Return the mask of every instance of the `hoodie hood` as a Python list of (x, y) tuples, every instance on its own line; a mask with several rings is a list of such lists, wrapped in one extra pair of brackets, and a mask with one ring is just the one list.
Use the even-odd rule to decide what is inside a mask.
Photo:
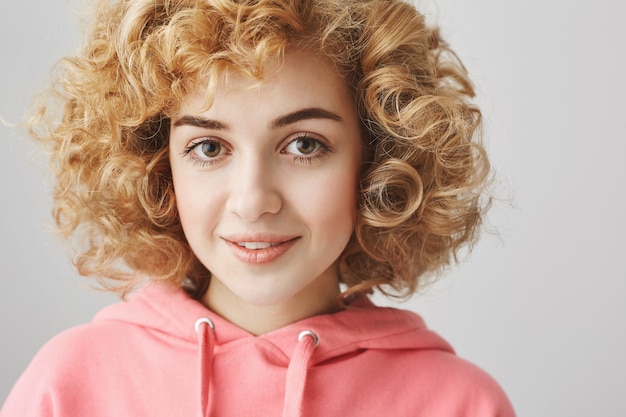
[(315, 364), (363, 349), (381, 349), (385, 350), (408, 349), (435, 349), (453, 353), (452, 347), (436, 333), (428, 329), (420, 316), (409, 311), (384, 307), (377, 307), (365, 296), (359, 296), (352, 301), (346, 310), (337, 313), (320, 315), (305, 319), (271, 332), (259, 336), (255, 336), (229, 322), (211, 311), (199, 302), (191, 298), (185, 291), (162, 284), (149, 283), (137, 293), (130, 296), (128, 302), (119, 303), (105, 308), (95, 317), (94, 321), (115, 321), (150, 329), (188, 340), (197, 340), (196, 321), (205, 318), (209, 319), (214, 328), (216, 346), (226, 346), (233, 342), (253, 343), (259, 347), (275, 348), (289, 358), (298, 342), (298, 335), (304, 331), (310, 331), (316, 334), (319, 339), (310, 363)]
[[(346, 309), (338, 313), (314, 316), (260, 336), (255, 336), (225, 320), (188, 296), (183, 290), (152, 283), (130, 298), (129, 302), (117, 304), (105, 309), (95, 318), (95, 322), (119, 322), (190, 341), (197, 340), (198, 352), (198, 377), (199, 415), (203, 417), (211, 415), (211, 397), (215, 389), (213, 379), (215, 357), (232, 346), (245, 345), (257, 352), (271, 365), (286, 367), (282, 417), (296, 417), (302, 415), (305, 391), (309, 370), (316, 365), (338, 360), (364, 351), (381, 350), (439, 350), (453, 353), (451, 346), (436, 334), (427, 329), (422, 319), (416, 314), (398, 309), (377, 307), (365, 296), (355, 298)], [(259, 369), (259, 363), (248, 363), (249, 369)], [(259, 373), (263, 372), (262, 364)]]
[(49, 341), (35, 357), (16, 385), (0, 413), (1, 417), (82, 416), (222, 417), (389, 416), (440, 417), (513, 417), (514, 413), (507, 398), (495, 381), (480, 369), (454, 355), (450, 345), (426, 327), (422, 319), (414, 313), (397, 309), (376, 307), (367, 297), (357, 297), (344, 311), (309, 318), (260, 336), (254, 336), (215, 314), (183, 291), (163, 284), (149, 283), (126, 301), (103, 309), (91, 323), (67, 330)]

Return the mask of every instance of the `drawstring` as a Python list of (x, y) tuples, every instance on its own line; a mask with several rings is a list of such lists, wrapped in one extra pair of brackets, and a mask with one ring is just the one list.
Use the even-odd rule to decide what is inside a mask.
[[(291, 358), (287, 371), (283, 417), (301, 417), (302, 403), (309, 362), (319, 342), (317, 334), (309, 330), (301, 332), (298, 336), (298, 343)], [(200, 417), (209, 417), (209, 396), (211, 392), (211, 382), (215, 341), (215, 325), (209, 318), (199, 318), (195, 324), (195, 330), (198, 335), (199, 354), (200, 406)]]
[(301, 416), (302, 408), (302, 402), (308, 369), (308, 363), (319, 343), (319, 339), (316, 333), (309, 330), (301, 332), (298, 337), (298, 344), (292, 356), (287, 372), (284, 407), (282, 417), (297, 417)]
[(211, 377), (212, 375), (213, 353), (215, 342), (215, 335), (214, 333), (215, 327), (212, 321), (207, 318), (199, 318), (195, 324), (195, 330), (198, 335), (199, 355), (199, 363), (200, 397), (201, 413), (200, 417), (206, 417), (210, 414), (208, 409)]

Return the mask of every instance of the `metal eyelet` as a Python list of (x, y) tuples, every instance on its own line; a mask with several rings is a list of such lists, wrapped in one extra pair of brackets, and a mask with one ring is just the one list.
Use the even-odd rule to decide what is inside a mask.
[(319, 344), (319, 338), (317, 334), (314, 331), (310, 330), (305, 330), (301, 332), (300, 332), (298, 336), (298, 340), (299, 342), (303, 340), (303, 338), (308, 336), (309, 337), (313, 338), (314, 342), (314, 347), (317, 347)]
[(194, 326), (196, 334), (197, 333), (199, 333), (200, 327), (203, 323), (208, 325), (213, 331), (215, 330), (215, 326), (213, 322), (208, 318), (204, 317), (206, 318), (201, 318), (196, 321)]

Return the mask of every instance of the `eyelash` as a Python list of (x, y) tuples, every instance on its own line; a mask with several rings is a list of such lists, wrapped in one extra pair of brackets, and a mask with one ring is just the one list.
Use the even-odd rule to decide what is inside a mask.
[[(299, 133), (288, 142), (281, 152), (282, 153), (286, 153), (286, 148), (297, 140), (313, 140), (319, 148), (315, 152), (314, 154), (309, 156), (299, 155), (292, 154), (294, 162), (304, 165), (311, 165), (315, 162), (320, 160), (332, 152), (331, 148), (321, 140), (308, 133)], [(208, 159), (202, 159), (193, 155), (195, 149), (200, 145), (207, 143), (214, 143), (226, 148), (226, 153), (230, 152), (228, 149), (220, 140), (204, 137), (193, 141), (185, 148), (181, 154), (184, 157), (189, 159), (195, 165), (202, 167), (211, 166), (217, 163), (222, 159), (223, 155)]]
[(288, 143), (284, 150), (290, 145), (296, 141), (305, 139), (314, 141), (319, 148), (314, 154), (309, 156), (297, 155), (294, 154), (293, 157), (294, 162), (306, 165), (312, 165), (314, 161), (319, 161), (332, 152), (330, 147), (321, 140), (315, 137), (309, 133), (299, 133), (292, 139)]
[(214, 143), (226, 148), (228, 152), (228, 150), (223, 143), (218, 140), (210, 138), (204, 137), (191, 141), (181, 154), (183, 157), (187, 158), (195, 165), (202, 167), (211, 166), (218, 162), (223, 157), (221, 156), (209, 159), (202, 159), (194, 155), (193, 155), (195, 148), (205, 143)]

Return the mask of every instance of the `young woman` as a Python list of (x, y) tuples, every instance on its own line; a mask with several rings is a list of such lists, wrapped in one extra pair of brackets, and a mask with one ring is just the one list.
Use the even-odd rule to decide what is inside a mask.
[(58, 88), (30, 124), (35, 138), (50, 147), (56, 179), (54, 215), (61, 232), (82, 237), (77, 269), (128, 299), (101, 311), (92, 323), (61, 333), (43, 348), (14, 387), (0, 416), (429, 416), (514, 416), (511, 405), (498, 385), (484, 372), (456, 356), (451, 347), (412, 312), (374, 306), (366, 295), (376, 289), (414, 292), (423, 280), (451, 262), (458, 249), (474, 241), (484, 206), (483, 191), (489, 165), (476, 134), (481, 112), (469, 101), (474, 91), (459, 60), (413, 7), (399, 0), (257, 0), (126, 0), (101, 2), (82, 54), (64, 59)]

